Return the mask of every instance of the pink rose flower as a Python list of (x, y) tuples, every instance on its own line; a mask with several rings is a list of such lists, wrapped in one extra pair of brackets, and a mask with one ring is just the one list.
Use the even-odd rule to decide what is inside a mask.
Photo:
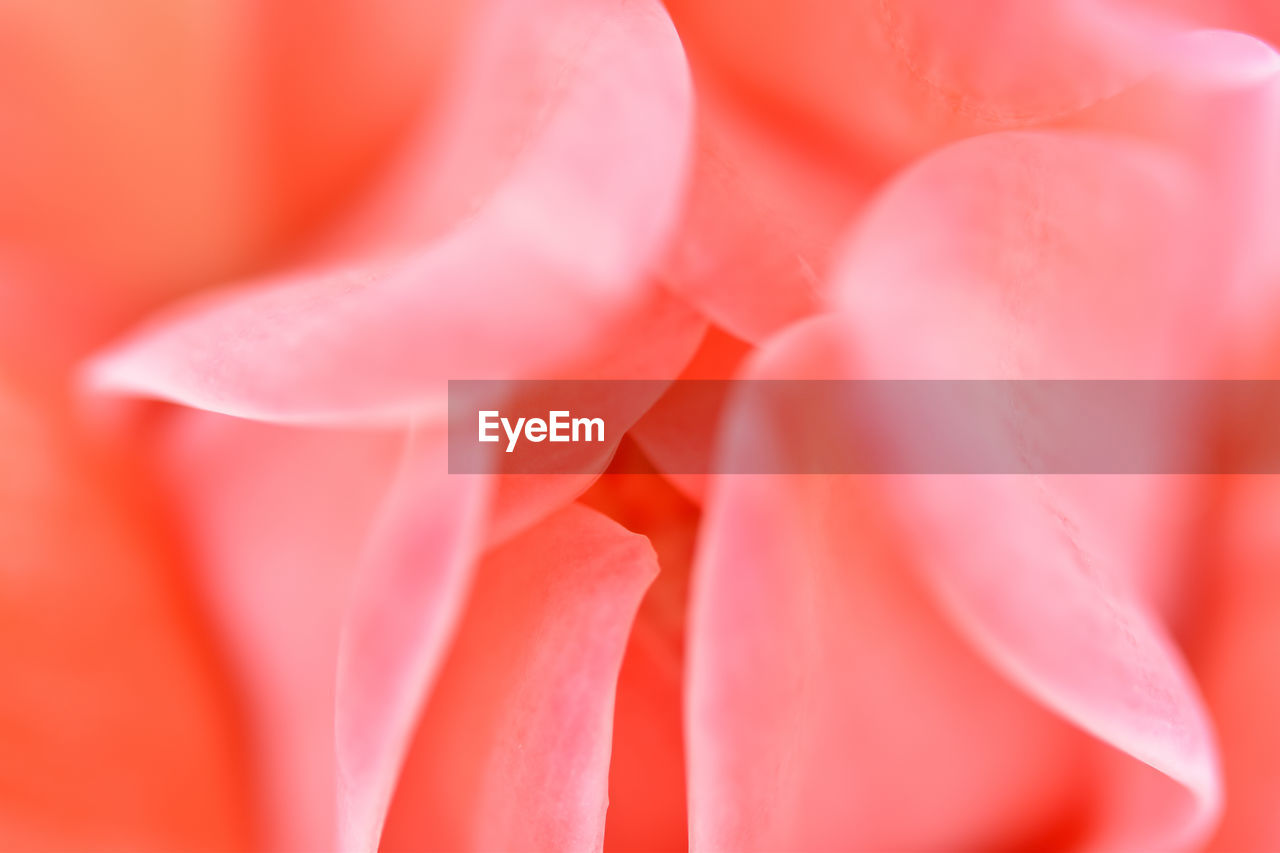
[[(774, 2), (731, 0), (494, 0), (147, 4), (121, 1), (96, 7), (25, 3), (0, 11), (0, 820), (2, 849), (573, 850), (1275, 849), (1280, 846), (1279, 649), (1280, 486), (1269, 477), (1089, 474), (821, 476), (690, 473), (679, 463), (691, 443), (712, 447), (730, 465), (750, 451), (732, 417), (654, 391), (643, 416), (582, 475), (449, 474), (445, 394), (448, 379), (1218, 379), (1270, 377), (1280, 339), (1280, 160), (1280, 19), (1265, 2), (1188, 0)], [(1252, 440), (1249, 416), (1214, 410), (1213, 437), (1229, 450)]]

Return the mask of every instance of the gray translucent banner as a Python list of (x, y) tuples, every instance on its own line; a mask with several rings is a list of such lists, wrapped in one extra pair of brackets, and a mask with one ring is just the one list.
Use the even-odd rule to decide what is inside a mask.
[(530, 381), (452, 380), (449, 384), (449, 465), (452, 473), (597, 473), (605, 468), (623, 436), (631, 432), (669, 474), (1149, 474), (1280, 473), (1280, 381), (1134, 380), (676, 380), (548, 380)]

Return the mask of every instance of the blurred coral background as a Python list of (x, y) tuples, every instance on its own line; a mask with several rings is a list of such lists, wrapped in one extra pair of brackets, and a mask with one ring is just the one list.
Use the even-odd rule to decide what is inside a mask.
[[(448, 475), (445, 462), (445, 382), (462, 378), (1271, 379), (1280, 365), (1280, 62), (1280, 6), (1265, 0), (564, 0), (0, 0), (0, 850), (1278, 850), (1280, 838), (1280, 481), (1264, 476), (816, 477), (672, 474), (680, 442), (705, 439), (732, 459), (734, 431), (660, 397), (591, 476)], [(1227, 448), (1251, 438), (1246, 413), (1212, 412), (1214, 440)]]

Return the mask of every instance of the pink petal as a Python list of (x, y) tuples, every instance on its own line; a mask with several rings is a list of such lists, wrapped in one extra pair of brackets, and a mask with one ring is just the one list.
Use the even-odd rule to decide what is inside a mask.
[(1015, 0), (988, 0), (979, 6), (918, 0), (860, 0), (838, 4), (817, 0), (780, 4), (765, 0), (669, 0), (668, 5), (692, 57), (722, 70), (740, 87), (794, 122), (797, 117), (838, 138), (865, 163), (883, 173), (942, 142), (971, 133), (1053, 120), (1118, 92), (1155, 67), (1168, 26), (1108, 0), (1053, 0), (1029, 4)]
[(755, 343), (793, 321), (820, 310), (827, 273), (837, 240), (867, 192), (868, 178), (853, 169), (820, 140), (795, 131), (794, 123), (778, 121), (736, 98), (707, 73), (695, 78), (699, 100), (698, 132), (692, 185), (678, 234), (663, 266), (663, 281), (730, 333)]
[[(1194, 845), (1213, 826), (1221, 796), (1210, 724), (1181, 658), (1136, 586), (1124, 559), (1157, 559), (1160, 548), (1138, 546), (1154, 534), (1174, 539), (1182, 492), (1137, 491), (1153, 507), (1145, 513), (1113, 512), (1118, 497), (1105, 477), (1064, 486), (1061, 478), (1021, 476), (905, 476), (874, 478), (764, 478), (724, 477), (711, 496), (695, 594), (689, 706), (694, 840), (702, 848), (854, 845), (859, 847), (1041, 845), (1049, 842), (1023, 833), (1087, 830), (1090, 843), (1127, 849)], [(750, 375), (759, 378), (835, 377), (848, 360), (848, 321), (836, 318), (796, 329), (763, 352)], [(1100, 812), (1096, 826), (1062, 824), (1083, 807), (1082, 769), (1069, 758), (1081, 749), (1012, 698), (1021, 690), (1096, 737), (1165, 774), (1141, 774), (1131, 760), (1101, 778), (1100, 805), (1126, 807)], [(911, 607), (858, 586), (873, 571), (898, 576), (910, 569), (924, 585)], [(933, 601), (978, 654), (961, 653), (946, 631), (917, 616), (903, 627), (889, 618), (895, 607), (919, 611)], [(898, 744), (880, 766), (870, 762), (864, 742)], [(784, 805), (771, 814), (762, 805), (775, 797)]]
[(362, 254), (218, 293), (179, 307), (101, 357), (90, 372), (99, 388), (158, 397), (221, 412), (273, 421), (379, 421), (439, 409), (445, 378), (550, 374), (570, 368), (611, 337), (650, 292), (646, 271), (669, 236), (683, 179), (692, 116), (687, 69), (671, 24), (653, 2), (562, 0), (532, 3), (511, 1), (489, 8), (442, 120), (440, 139), (422, 139), (416, 154), (432, 165), (431, 179), (444, 176), (435, 195), (420, 183), (399, 188), (408, 196), (400, 221), (382, 221)]
[(1081, 738), (1000, 676), (958, 636), (920, 586), (879, 502), (875, 480), (837, 477), (735, 475), (713, 481), (694, 574), (686, 687), (686, 731), (689, 766), (691, 847), (695, 850), (794, 850), (1045, 849), (1061, 847), (1074, 837), (1085, 769)]
[(591, 510), (576, 506), (563, 510), (490, 554), (479, 568), (468, 606), (449, 656), (424, 713), (386, 826), (383, 849), (512, 849), (599, 850), (603, 836), (614, 695), (623, 653), (638, 604), (657, 569), (648, 543)]
[(1207, 375), (1210, 360), (1221, 351), (1224, 325), (1222, 300), (1205, 282), (1227, 263), (1203, 223), (1209, 198), (1204, 176), (1172, 151), (1117, 135), (1044, 131), (995, 133), (947, 146), (904, 173), (875, 201), (857, 227), (833, 285), (833, 297), (849, 318), (861, 371), (875, 378), (1189, 378)]
[(604, 849), (611, 851), (674, 851), (688, 849), (688, 826), (682, 725), (685, 622), (692, 555), (701, 513), (662, 478), (650, 472), (641, 474), (606, 474), (583, 498), (583, 503), (604, 512), (628, 528), (649, 538), (657, 554), (660, 572), (640, 606), (619, 674), (609, 775), (609, 803)]
[[(848, 374), (884, 378), (1111, 378), (1204, 376), (1224, 349), (1225, 313), (1217, 294), (1206, 285), (1228, 270), (1231, 257), (1202, 223), (1214, 208), (1206, 174), (1154, 147), (1117, 137), (1062, 133), (1004, 133), (952, 145), (921, 163), (885, 192), (860, 228), (836, 284), (847, 311), (824, 342), (800, 341), (783, 371), (844, 360)], [(1116, 782), (1136, 800), (1094, 829), (1100, 843), (1143, 846), (1193, 845), (1213, 827), (1221, 797), (1216, 751), (1204, 709), (1177, 650), (1158, 621), (1159, 597), (1178, 585), (1176, 554), (1190, 507), (1187, 483), (1164, 478), (994, 477), (887, 479), (883, 494), (905, 527), (912, 557), (963, 631), (1015, 682), (1083, 728), (1169, 777)]]
[[(486, 548), (504, 542), (566, 505), (591, 484), (594, 475), (503, 476), (471, 478), (445, 474), (443, 436), (435, 436), (434, 445), (423, 449), (401, 474), (403, 494), (382, 514), (380, 538), (375, 538), (353, 587), (356, 600), (347, 607), (345, 643), (340, 650), (337, 696), (338, 756), (344, 800), (339, 814), (344, 848), (374, 849), (406, 750), (463, 603), (470, 574), (470, 559), (482, 534)], [(602, 355), (593, 370), (654, 379), (678, 370), (703, 323), (670, 298), (656, 291), (652, 305), (628, 321), (651, 345), (642, 353), (625, 346), (618, 352)], [(489, 512), (478, 516), (480, 493), (494, 492)], [(602, 471), (612, 453), (612, 446), (598, 460)]]
[(473, 561), (479, 552), (487, 485), (485, 478), (448, 474), (444, 435), (418, 436), (408, 449), (396, 482), (367, 541), (361, 567), (349, 593), (338, 651), (335, 718), (339, 786), (339, 846), (345, 850), (376, 850), (383, 822), (425, 698), (442, 661), (465, 602)]
[[(835, 301), (844, 309), (856, 375), (873, 378), (1204, 378), (1216, 375), (1240, 340), (1246, 306), (1257, 312), (1258, 299), (1231, 298), (1233, 285), (1251, 286), (1246, 274), (1254, 251), (1240, 229), (1220, 230), (1220, 223), (1251, 219), (1251, 205), (1231, 190), (1236, 181), (1224, 172), (1225, 151), (1212, 157), (1185, 136), (1157, 132), (1149, 142), (1114, 133), (1045, 131), (995, 133), (946, 147), (904, 173), (872, 205), (855, 230), (833, 286)], [(1152, 594), (1169, 584), (1168, 562), (1179, 545), (1177, 538), (1147, 535), (1187, 508), (1183, 483), (1115, 479), (1103, 486), (1061, 477), (1051, 487), (1060, 497), (1113, 519), (1136, 558), (1115, 567)], [(1215, 86), (1209, 104), (1233, 101), (1233, 85)], [(1245, 84), (1246, 102), (1252, 102), (1251, 84)]]
[(1280, 8), (1266, 0), (1128, 0), (1132, 5), (1186, 18), (1188, 22), (1201, 26), (1240, 31), (1266, 40), (1273, 44), (1280, 42)]
[(333, 849), (336, 844), (335, 684), (341, 624), (347, 609), (347, 593), (363, 556), (370, 531), (400, 466), (405, 441), (402, 433), (356, 433), (275, 427), (188, 411), (166, 410), (152, 441), (196, 568), (200, 595), (212, 614), (218, 641), (226, 650), (246, 705), (247, 727), (255, 763), (252, 789), (261, 809), (268, 850)]
[(1218, 31), (1187, 32), (1170, 43), (1168, 60), (1155, 75), (1132, 89), (1073, 118), (1072, 125), (1139, 136), (1184, 157), (1207, 184), (1203, 213), (1196, 225), (1200, 243), (1217, 242), (1226, 258), (1213, 274), (1215, 286), (1245, 370), (1253, 370), (1271, 332), (1269, 325), (1277, 306), (1274, 281), (1280, 274), (1280, 244), (1272, 237), (1280, 223), (1280, 162), (1273, 156), (1280, 139), (1280, 56), (1269, 46), (1247, 35)]

